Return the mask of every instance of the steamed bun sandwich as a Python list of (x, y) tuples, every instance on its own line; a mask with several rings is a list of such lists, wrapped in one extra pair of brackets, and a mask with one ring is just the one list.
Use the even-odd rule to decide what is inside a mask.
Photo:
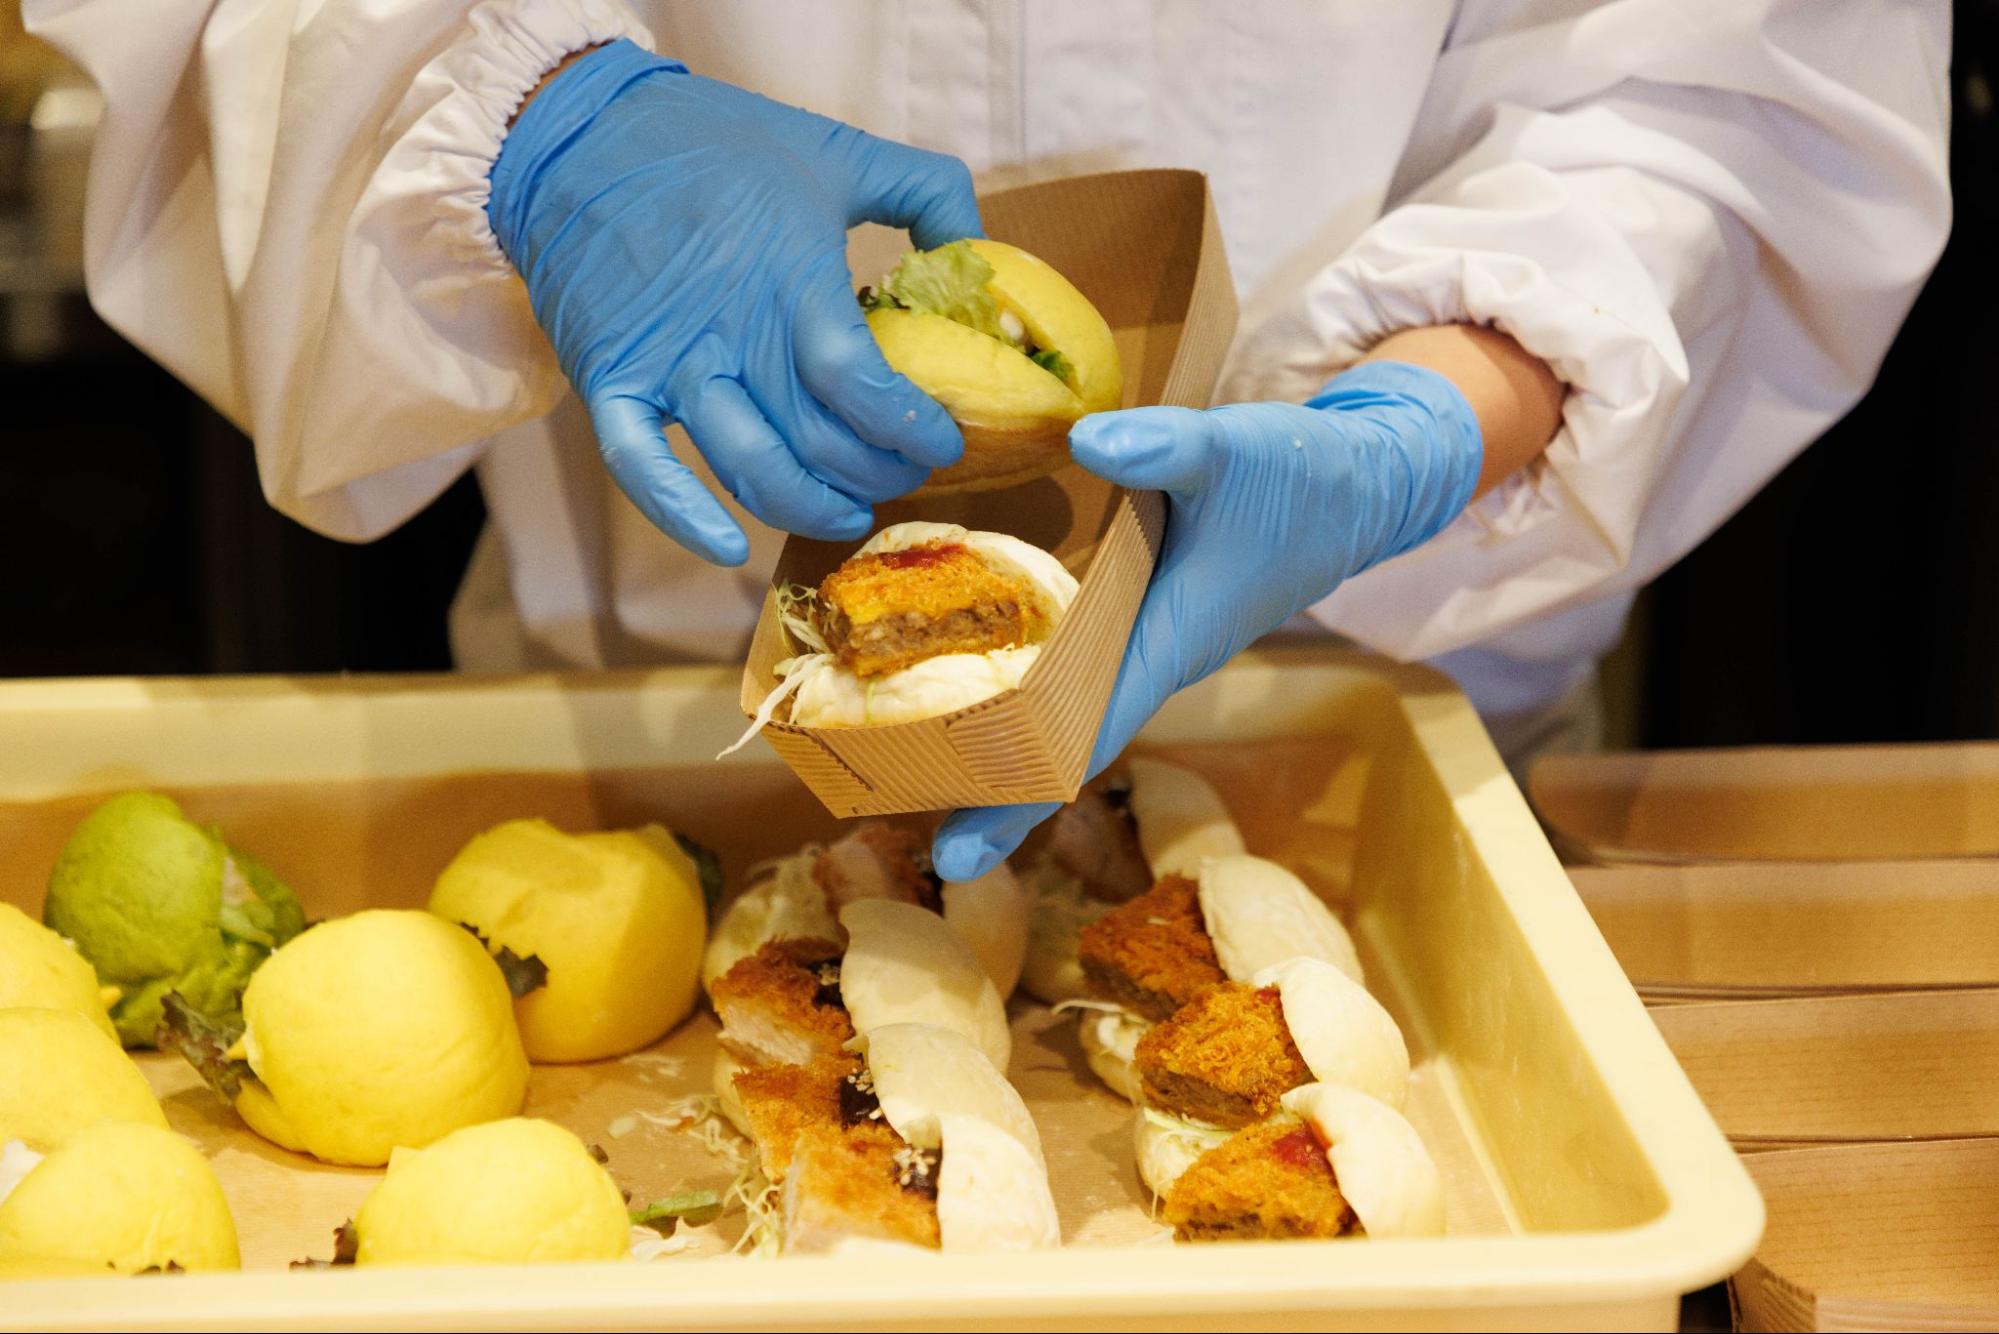
[(908, 903), (940, 915), (977, 958), (1003, 999), (1012, 994), (1027, 950), (1030, 904), (1010, 868), (1002, 864), (976, 881), (945, 883), (931, 869), (927, 840), (911, 830), (877, 821), (861, 821), (843, 838), (825, 846), (811, 845), (752, 872), (750, 885), (728, 905), (710, 938), (702, 966), (702, 984), (708, 989), (736, 963), (772, 939), (815, 938), (846, 944), (838, 915), (847, 904), (870, 898)]
[(471, 930), (510, 974), (521, 1038), (529, 1060), (540, 1062), (588, 1061), (616, 1056), (647, 1046), (688, 1016), (698, 995), (697, 979), (706, 933), (704, 866), (681, 840), (657, 825), (631, 830), (568, 835), (542, 819), (506, 821), (472, 839), (442, 872), (428, 901), (431, 913)]
[(1036, 899), (1022, 982), (1032, 996), (1053, 1005), (1087, 996), (1078, 954), (1081, 929), (1120, 904), (1140, 896), (1164, 875), (1194, 876), (1205, 857), (1242, 854), (1244, 843), (1218, 794), (1202, 777), (1186, 769), (1148, 757), (1132, 757), (1111, 768), (1041, 826), (1014, 859)]
[(508, 985), (499, 966), (470, 932), (425, 911), (371, 910), (313, 927), (274, 953), (244, 991), (241, 1030), (220, 1029), (187, 1012), (170, 1011), (168, 1030), (174, 1043), (254, 1131), (282, 1147), (340, 1165), (378, 1166), (388, 1162), (395, 1148), (422, 1148), (458, 1128), (516, 1115), (525, 1097), (528, 1072)]
[(43, 920), (92, 963), (101, 982), (119, 990), (109, 1012), (125, 1046), (154, 1046), (168, 992), (218, 1023), (235, 1023), (242, 992), (251, 974), (275, 950), (304, 928), (304, 914), (296, 898), (268, 869), (224, 839), (220, 831), (188, 820), (175, 802), (159, 793), (131, 792), (108, 799), (78, 825), (59, 854), (48, 883)]
[(780, 683), (765, 698), (748, 730), (724, 755), (742, 746), (775, 717), (814, 728), (881, 726), (950, 714), (1018, 687), (1076, 597), (1079, 582), (1049, 553), (1005, 534), (968, 530), (956, 524), (908, 522), (885, 527), (813, 589), (796, 586), (779, 592), (780, 623), (796, 654), (775, 665)]
[(1400, 1028), (1365, 988), (1352, 942), (1328, 908), (1287, 870), (1260, 858), (1237, 855), (1204, 858), (1193, 878), (1168, 873), (1151, 889), (1099, 918), (1081, 931), (1080, 964), (1098, 1011), (1086, 1011), (1080, 1037), (1093, 1070), (1138, 1105), (1134, 1139), (1138, 1169), (1180, 1239), (1433, 1235), (1443, 1228), (1438, 1176), (1417, 1135), (1402, 1116), (1411, 1066)]
[(1123, 389), (1121, 365), (1110, 328), (1094, 306), (1059, 272), (1030, 253), (1001, 242), (973, 238), (904, 256), (894, 271), (859, 295), (869, 325), (889, 364), (938, 401), (958, 422), (966, 443), (962, 461), (931, 476), (925, 493), (1001, 488), (1045, 474), (1067, 460), (1067, 430), (1084, 415), (1120, 407)]
[(849, 902), (838, 915), (848, 943), (790, 936), (768, 941), (716, 979), (710, 991), (721, 1026), (715, 1083), (725, 1111), (751, 1139), (768, 1192), (751, 1210), (759, 1246), (793, 1253), (824, 1252), (873, 1242), (952, 1250), (1053, 1247), (1060, 1240), (1038, 1134), (1021, 1098), (1004, 1077), (1011, 1042), (999, 993), (967, 947), (936, 913), (888, 898)]
[(1302, 955), (1320, 960), (1359, 983), (1362, 970), (1349, 935), (1328, 907), (1295, 875), (1273, 862), (1243, 854), (1203, 857), (1192, 874), (1167, 873), (1152, 888), (1097, 918), (1079, 932), (1078, 958), (1086, 995), (1078, 1036), (1093, 1071), (1115, 1090), (1135, 1100), (1140, 1096), (1135, 1051), (1153, 1024), (1168, 1020), (1210, 988), (1229, 982), (1246, 985), (1271, 966)]

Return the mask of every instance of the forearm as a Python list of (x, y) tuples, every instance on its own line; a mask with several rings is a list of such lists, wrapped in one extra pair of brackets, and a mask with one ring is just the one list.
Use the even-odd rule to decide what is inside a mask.
[(1545, 364), (1504, 333), (1473, 325), (1454, 324), (1414, 328), (1393, 333), (1372, 348), (1361, 361), (1394, 361), (1429, 369), (1451, 381), (1467, 399), (1477, 418), (1483, 443), (1483, 460), (1476, 494), (1483, 494), (1539, 457), (1552, 440), (1560, 424), (1562, 402), (1567, 389)]

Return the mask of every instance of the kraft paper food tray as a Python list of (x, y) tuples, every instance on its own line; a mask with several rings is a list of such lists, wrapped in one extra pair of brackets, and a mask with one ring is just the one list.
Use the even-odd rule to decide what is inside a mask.
[(1652, 1010), (1652, 1017), (1716, 1121), (1740, 1151), (1754, 1151), (1823, 1143), (1999, 1136), (1999, 990), (1907, 993), (1678, 1005)]
[(1748, 862), (1723, 864), (1572, 866), (1570, 878), (1628, 976), (1645, 999), (1742, 999), (1899, 989), (1999, 986), (1999, 858), (1907, 862)]
[[(144, 1058), (175, 1126), (204, 1142), (238, 1211), (251, 1268), (243, 1274), (18, 1282), (0, 1286), (0, 1328), (547, 1327), (1120, 1328), (1674, 1328), (1679, 1296), (1734, 1272), (1751, 1252), (1762, 1225), (1759, 1198), (1596, 935), (1468, 704), (1436, 673), (1323, 651), (1250, 655), (1168, 703), (1144, 744), (1216, 782), (1251, 847), (1292, 865), (1352, 921), (1375, 991), (1399, 1018), (1418, 1062), (1410, 1113), (1444, 1173), (1450, 1236), (1433, 1240), (1162, 1246), (1130, 1165), (1130, 1109), (1086, 1077), (1070, 1023), (1016, 1001), (1014, 1077), (1043, 1131), (1067, 1245), (1051, 1253), (748, 1259), (691, 1255), (644, 1265), (288, 1274), (273, 1268), (298, 1255), (326, 1255), (332, 1227), (366, 1195), (371, 1175), (317, 1166), (256, 1140), (168, 1057)], [(34, 910), (47, 869), (75, 821), (104, 793), (142, 784), (170, 790), (293, 883), (314, 915), (422, 902), (436, 873), (470, 834), (502, 818), (538, 814), (577, 830), (661, 819), (715, 846), (734, 878), (756, 860), (839, 828), (768, 752), (708, 761), (735, 729), (735, 672), (687, 670), (527, 678), (143, 681), (0, 684), (0, 895)], [(613, 1169), (642, 1196), (730, 1171), (650, 1121), (618, 1137), (618, 1123), (704, 1085), (713, 1020), (698, 1016), (652, 1051), (624, 1061), (535, 1069), (527, 1111), (560, 1120), (609, 1149)]]
[[(1055, 476), (1001, 491), (909, 499), (876, 507), (877, 527), (917, 518), (1009, 533), (1053, 552), (1081, 579), (1079, 594), (1019, 688), (950, 715), (881, 727), (817, 729), (776, 722), (764, 729), (765, 738), (832, 812), (846, 817), (1074, 798), (1162, 537), (1165, 506), (1158, 492), (1125, 492), (1071, 465)], [(1114, 331), (1124, 370), (1125, 404), (1207, 405), (1233, 333), (1236, 307), (1212, 200), (1200, 173), (1151, 169), (1074, 178), (1006, 191), (980, 201), (988, 235), (1022, 246), (1052, 264), (1092, 300)], [(773, 667), (793, 654), (778, 620), (777, 591), (793, 583), (814, 586), (858, 546), (792, 539), (783, 548), (753, 639), (741, 689), (741, 711), (750, 717), (777, 682)], [(856, 258), (857, 273), (879, 270)]]
[(1579, 863), (1774, 860), (1909, 860), (1999, 856), (1999, 743), (1700, 750), (1551, 757), (1536, 764), (1529, 781), (1532, 800), (1564, 859)]
[(1816, 1148), (1758, 1155), (1747, 1162), (1769, 1205), (1768, 1233), (1753, 1260), (1730, 1285), (1740, 1328), (1749, 1331), (1812, 1330), (1982, 1331), (1999, 1328), (1999, 1140)]

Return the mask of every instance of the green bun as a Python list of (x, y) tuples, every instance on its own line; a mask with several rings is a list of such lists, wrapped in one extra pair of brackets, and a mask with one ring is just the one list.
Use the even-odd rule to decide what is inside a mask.
[(160, 1022), (165, 994), (178, 990), (193, 1007), (218, 1020), (233, 1020), (240, 1011), (240, 991), (270, 950), (303, 929), (303, 914), (294, 896), (261, 865), (229, 848), (218, 833), (189, 821), (175, 802), (160, 794), (133, 792), (108, 799), (80, 823), (61, 852), (49, 878), (44, 923), (73, 942), (103, 980), (123, 992), (110, 1014), (126, 1046), (150, 1046)]

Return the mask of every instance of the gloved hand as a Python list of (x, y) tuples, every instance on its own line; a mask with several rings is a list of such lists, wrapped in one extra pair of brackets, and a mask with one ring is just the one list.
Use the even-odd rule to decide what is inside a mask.
[(694, 74), (625, 41), (589, 53), (549, 82), (513, 125), (492, 172), (489, 214), (500, 245), (526, 282), (533, 308), (591, 416), (605, 463), (622, 489), (655, 525), (705, 559), (730, 566), (747, 560), (748, 543), (739, 526), (665, 443), (664, 420), (681, 422), (721, 483), (753, 514), (774, 527), (820, 539), (858, 539), (871, 531), (871, 504), (906, 492), (963, 454), (962, 435), (943, 409), (885, 363), (857, 305), (845, 257), (846, 230), (864, 219), (909, 228), (919, 248), (982, 234), (968, 171), (957, 159), (874, 138), (851, 127)]
[[(1093, 415), (1074, 426), (1069, 437), (1075, 461), (1120, 486), (1166, 491), (1169, 510), (1161, 557), (1142, 605), (1090, 761), (1091, 778), (1112, 762), (1172, 693), (1207, 676), (1259, 637), (1326, 596), (1345, 579), (1427, 540), (1464, 509), (1474, 493), (1484, 455), (1479, 427), (1470, 405), (1447, 379), (1423, 368), (1385, 361), (1361, 365), (1338, 376), (1305, 406), (1258, 402), (1208, 410), (1150, 407)], [(969, 880), (987, 872), (1058, 806), (1049, 803), (961, 810), (948, 817), (933, 844), (934, 867), (945, 880)]]

